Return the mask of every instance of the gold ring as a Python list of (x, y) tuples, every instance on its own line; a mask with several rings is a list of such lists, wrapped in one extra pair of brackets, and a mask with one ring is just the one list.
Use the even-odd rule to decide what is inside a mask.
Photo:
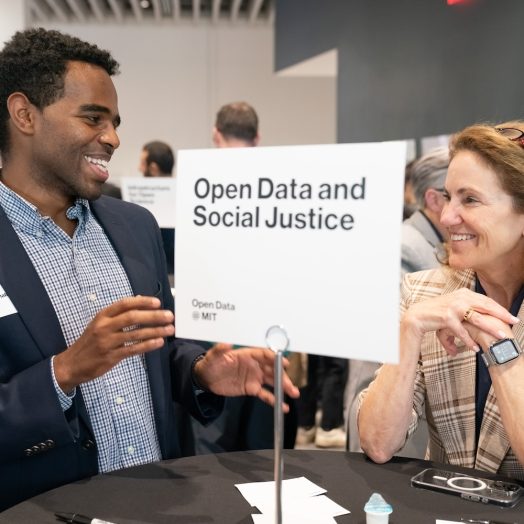
[(468, 322), (471, 318), (473, 314), (476, 311), (471, 307), (469, 308), (468, 308), (463, 317), (463, 321), (464, 321)]

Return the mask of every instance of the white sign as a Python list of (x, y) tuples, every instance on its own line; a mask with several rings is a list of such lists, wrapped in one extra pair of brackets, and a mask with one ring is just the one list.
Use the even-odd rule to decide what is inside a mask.
[(398, 322), (401, 228), (406, 147), (404, 142), (180, 151), (178, 164), (176, 264), (176, 324), (178, 337), (265, 347), (267, 329), (279, 324), (287, 331), (292, 351), (376, 361), (398, 362)]
[(138, 204), (148, 209), (155, 217), (158, 223), (161, 228), (175, 228), (175, 217), (176, 179), (171, 177), (122, 177), (121, 182), (122, 196), (123, 200)]

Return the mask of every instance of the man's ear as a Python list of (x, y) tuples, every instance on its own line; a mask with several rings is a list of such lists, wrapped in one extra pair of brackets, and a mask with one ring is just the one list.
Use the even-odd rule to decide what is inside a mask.
[(218, 131), (216, 127), (213, 127), (212, 135), (212, 139), (214, 146), (219, 148), (224, 146), (225, 141), (222, 134)]
[(260, 135), (257, 133), (256, 137), (253, 140), (253, 146), (258, 146), (258, 145), (260, 141)]
[(151, 177), (157, 177), (161, 176), (161, 172), (158, 163), (157, 163), (153, 161), (149, 165), (149, 172)]
[(26, 95), (20, 92), (15, 92), (10, 95), (7, 100), (7, 107), (10, 115), (10, 119), (12, 123), (19, 131), (25, 135), (31, 135), (34, 133), (35, 123), (35, 117), (38, 110), (29, 100)]
[(433, 188), (428, 188), (424, 196), (425, 200), (425, 204), (428, 209), (435, 213), (440, 214), (443, 206), (443, 201), (441, 192), (440, 192)]

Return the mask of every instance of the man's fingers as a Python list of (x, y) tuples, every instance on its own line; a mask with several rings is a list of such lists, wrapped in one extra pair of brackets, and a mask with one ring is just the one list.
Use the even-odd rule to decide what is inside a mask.
[(163, 346), (164, 342), (164, 338), (150, 338), (152, 339), (144, 340), (137, 342), (125, 344), (115, 350), (115, 356), (117, 356), (117, 360), (120, 361), (128, 357), (145, 353), (158, 349)]
[[(271, 392), (264, 388), (261, 388), (257, 396), (258, 398), (267, 404), (273, 407), (274, 407), (275, 403), (275, 397)], [(287, 403), (282, 403), (283, 409), (284, 414), (289, 412), (289, 407)]]
[(285, 393), (292, 398), (296, 398), (295, 399), (300, 397), (300, 392), (298, 388), (294, 385), (290, 378), (286, 375), (284, 376), (283, 383), (283, 388)]
[(227, 353), (228, 351), (232, 351), (233, 347), (233, 345), (232, 344), (219, 342), (220, 343), (215, 343), (209, 351), (212, 351), (216, 353)]
[(113, 303), (102, 310), (104, 313), (111, 317), (119, 315), (127, 311), (135, 309), (157, 309), (160, 307), (161, 303), (159, 299), (155, 297), (142, 296), (138, 296), (126, 297)]
[(118, 332), (115, 337), (115, 341), (118, 346), (138, 342), (136, 341), (148, 340), (154, 338), (165, 338), (174, 335), (175, 331), (174, 325), (170, 325), (154, 327), (141, 327), (127, 331)]
[(130, 311), (126, 311), (109, 319), (98, 318), (94, 321), (108, 322), (106, 326), (113, 331), (119, 331), (145, 325), (150, 326), (155, 326), (174, 325), (174, 316), (172, 312), (168, 310), (132, 310)]

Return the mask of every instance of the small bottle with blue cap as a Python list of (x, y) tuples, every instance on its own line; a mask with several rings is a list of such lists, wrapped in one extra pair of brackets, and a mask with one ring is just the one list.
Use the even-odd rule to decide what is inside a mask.
[(386, 502), (380, 493), (373, 493), (367, 503), (365, 504), (364, 509), (366, 513), (366, 524), (388, 524), (389, 516), (393, 510), (392, 506)]

